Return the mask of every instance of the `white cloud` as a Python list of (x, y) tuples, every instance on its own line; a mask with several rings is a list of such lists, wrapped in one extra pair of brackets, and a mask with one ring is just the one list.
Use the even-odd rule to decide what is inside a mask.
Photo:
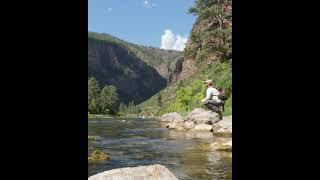
[(109, 7), (108, 9), (107, 7), (107, 12), (111, 12), (112, 10), (113, 9)]
[(154, 7), (157, 5), (151, 1), (153, 0), (144, 0), (143, 2), (143, 6), (147, 8)]
[(182, 36), (178, 34), (176, 36), (170, 29), (166, 29), (168, 30), (165, 30), (163, 35), (161, 37), (161, 49), (172, 49), (174, 50), (183, 51), (187, 42), (187, 37), (182, 37)]

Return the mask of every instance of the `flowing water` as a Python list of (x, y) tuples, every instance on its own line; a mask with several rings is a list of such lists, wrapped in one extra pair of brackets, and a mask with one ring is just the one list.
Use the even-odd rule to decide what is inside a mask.
[(232, 179), (232, 153), (228, 152), (211, 152), (204, 149), (202, 144), (211, 143), (220, 139), (215, 137), (210, 132), (194, 133), (169, 130), (163, 126), (160, 122), (155, 119), (124, 118), (120, 119), (116, 118), (109, 118), (107, 119), (89, 119), (89, 135), (98, 136), (97, 140), (93, 143), (89, 143), (88, 149), (88, 153), (91, 153), (93, 149), (100, 149), (109, 153), (112, 159), (108, 161), (88, 162), (88, 177), (107, 170), (124, 167), (130, 167), (144, 165), (161, 164), (168, 168), (180, 180), (197, 180)]

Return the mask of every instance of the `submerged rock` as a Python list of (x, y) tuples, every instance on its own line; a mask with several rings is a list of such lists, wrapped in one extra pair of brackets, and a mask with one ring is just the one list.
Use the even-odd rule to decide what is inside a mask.
[(232, 141), (230, 141), (223, 143), (219, 142), (215, 142), (210, 145), (210, 150), (217, 151), (225, 151), (232, 152)]
[(169, 131), (168, 136), (170, 137), (168, 138), (183, 139), (194, 139), (194, 138), (207, 140), (210, 141), (211, 141), (213, 137), (212, 132), (200, 131)]
[(176, 121), (175, 122), (179, 121), (183, 121), (182, 117), (179, 113), (175, 112), (171, 112), (173, 113), (169, 113), (162, 115), (159, 119), (160, 121), (165, 122), (172, 122)]
[(182, 130), (186, 129), (184, 127), (184, 123), (181, 121), (173, 121), (175, 122), (171, 122), (166, 125), (166, 127), (170, 129)]
[(197, 124), (213, 124), (218, 122), (219, 120), (220, 122), (220, 115), (217, 113), (210, 111), (206, 111), (205, 109), (201, 108), (196, 108), (191, 112), (190, 112), (188, 116), (186, 118), (187, 121), (193, 121)]
[(197, 124), (199, 125), (195, 125), (193, 130), (196, 131), (205, 131), (209, 132), (212, 131), (212, 125), (206, 124)]
[(232, 135), (232, 115), (230, 116), (224, 117), (222, 120), (217, 123), (216, 123), (212, 125), (213, 129), (213, 134), (220, 136), (222, 136), (231, 137)]
[(100, 150), (94, 150), (90, 155), (88, 158), (88, 160), (96, 161), (101, 160), (110, 160), (110, 156), (104, 152)]
[(168, 170), (165, 166), (157, 164), (153, 165), (147, 166), (131, 167), (130, 167), (115, 169), (103, 172), (92, 176), (87, 179), (90, 180), (178, 180), (173, 173)]
[(198, 144), (198, 148), (201, 150), (207, 151), (210, 150), (210, 143), (206, 142), (202, 142)]

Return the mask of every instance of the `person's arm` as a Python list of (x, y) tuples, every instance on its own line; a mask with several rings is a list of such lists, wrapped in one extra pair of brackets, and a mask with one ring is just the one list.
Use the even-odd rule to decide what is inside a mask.
[(215, 88), (213, 88), (212, 90), (212, 94), (213, 96), (217, 96), (221, 93)]
[(204, 99), (203, 98), (201, 102), (203, 102), (210, 99), (211, 95), (211, 93), (210, 89), (207, 89), (206, 93), (206, 97)]

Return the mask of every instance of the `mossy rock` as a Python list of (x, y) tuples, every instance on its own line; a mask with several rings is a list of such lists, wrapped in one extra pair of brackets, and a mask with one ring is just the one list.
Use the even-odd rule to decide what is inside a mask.
[(232, 152), (232, 141), (231, 141), (224, 143), (220, 143), (216, 142), (211, 144), (210, 147), (211, 150), (217, 151), (221, 151)]
[(88, 142), (92, 142), (96, 141), (97, 137), (95, 136), (88, 136)]
[(232, 137), (232, 133), (226, 132), (228, 133), (222, 132), (213, 132), (213, 135), (220, 137), (226, 137), (224, 138)]
[(201, 142), (200, 144), (199, 142), (198, 148), (201, 150), (206, 151), (210, 150), (210, 143), (206, 142)]
[(100, 150), (94, 150), (90, 155), (89, 157), (88, 155), (88, 160), (94, 161), (103, 160), (110, 160), (110, 156), (106, 153)]

